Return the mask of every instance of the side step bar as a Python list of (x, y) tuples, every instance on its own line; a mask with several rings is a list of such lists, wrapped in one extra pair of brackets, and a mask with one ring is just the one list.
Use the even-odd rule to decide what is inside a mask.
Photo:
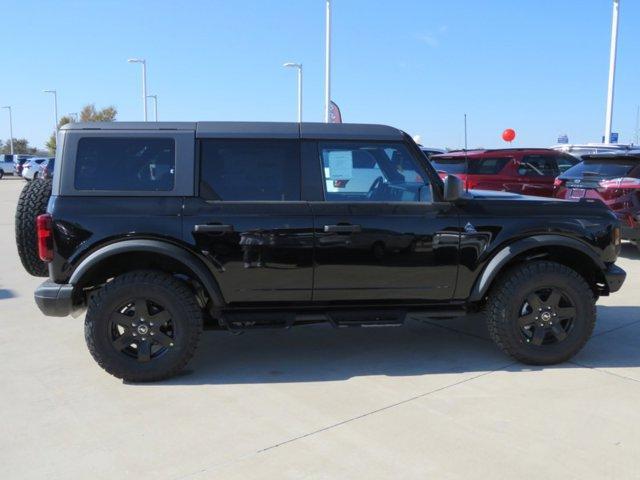
[(418, 319), (445, 319), (462, 316), (467, 313), (462, 309), (453, 310), (413, 311), (401, 309), (366, 309), (362, 310), (352, 309), (337, 309), (320, 312), (260, 311), (224, 312), (219, 322), (221, 326), (235, 332), (254, 329), (277, 328), (287, 329), (296, 324), (330, 323), (334, 327), (338, 328), (359, 327), (390, 327), (403, 325), (408, 317)]

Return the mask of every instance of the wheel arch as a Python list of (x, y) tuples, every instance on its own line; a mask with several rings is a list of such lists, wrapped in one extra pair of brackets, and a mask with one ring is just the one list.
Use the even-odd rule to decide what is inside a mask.
[(537, 235), (517, 241), (499, 250), (488, 263), (476, 280), (468, 300), (476, 303), (483, 299), (500, 273), (511, 266), (528, 260), (540, 258), (557, 262), (571, 268), (584, 277), (596, 295), (601, 295), (606, 287), (606, 280), (603, 273), (606, 268), (605, 264), (595, 252), (586, 244), (576, 239), (559, 235)]
[(224, 299), (216, 279), (204, 263), (193, 253), (177, 245), (162, 240), (142, 239), (131, 239), (121, 241), (104, 246), (94, 251), (81, 261), (72, 274), (68, 282), (74, 286), (74, 294), (79, 296), (83, 289), (102, 282), (119, 274), (138, 269), (155, 269), (174, 274), (183, 274), (198, 282), (211, 301), (214, 311), (224, 306)]

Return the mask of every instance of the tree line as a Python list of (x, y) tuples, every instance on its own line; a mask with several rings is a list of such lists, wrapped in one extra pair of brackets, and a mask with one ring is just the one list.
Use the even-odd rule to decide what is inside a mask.
[[(86, 104), (80, 112), (79, 119), (80, 122), (108, 122), (116, 120), (117, 110), (114, 106), (110, 106), (97, 110), (94, 104)], [(26, 138), (13, 138), (13, 145), (14, 154), (39, 154), (38, 148), (31, 146)], [(56, 146), (56, 132), (53, 132), (45, 145), (50, 154), (55, 154)], [(4, 142), (0, 141), (0, 154), (7, 154), (11, 153), (11, 142), (9, 138)], [(58, 128), (69, 123), (74, 123), (74, 118), (69, 115), (65, 115), (58, 120)]]

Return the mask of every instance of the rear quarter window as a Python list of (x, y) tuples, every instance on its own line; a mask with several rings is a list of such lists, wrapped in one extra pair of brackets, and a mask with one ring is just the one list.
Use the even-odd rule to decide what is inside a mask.
[(501, 157), (494, 158), (486, 157), (488, 158), (474, 159), (469, 161), (469, 173), (479, 175), (494, 175), (499, 174), (511, 159), (507, 157)]
[(115, 138), (86, 137), (78, 140), (74, 177), (74, 185), (77, 190), (104, 191), (170, 191), (174, 189), (175, 167), (175, 141), (171, 138)]

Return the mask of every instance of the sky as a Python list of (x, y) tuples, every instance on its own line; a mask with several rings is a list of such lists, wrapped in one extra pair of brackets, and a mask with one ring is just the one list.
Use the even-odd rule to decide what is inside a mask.
[[(565, 132), (572, 143), (600, 141), (604, 130), (612, 6), (612, 0), (333, 0), (332, 98), (341, 108), (344, 122), (389, 124), (419, 137), (424, 145), (461, 148), (464, 140), (463, 115), (468, 114), (469, 146), (502, 147), (501, 132), (510, 127), (518, 132), (513, 146), (550, 146)], [(158, 94), (159, 119), (180, 121), (215, 120), (296, 121), (296, 70), (281, 67), (287, 60), (304, 64), (304, 121), (322, 121), (324, 98), (324, 0), (82, 0), (4, 0), (1, 48), (4, 66), (0, 81), (0, 104), (13, 106), (14, 137), (26, 137), (32, 145), (43, 146), (54, 126), (53, 98), (42, 89), (57, 89), (60, 115), (78, 111), (87, 103), (118, 108), (118, 120), (142, 120), (141, 66), (127, 63), (130, 57), (144, 57), (148, 63), (148, 94)], [(640, 1), (621, 0), (621, 11), (613, 130), (619, 132), (621, 143), (635, 140), (636, 109), (640, 102), (640, 49)], [(7, 110), (0, 111), (0, 138), (9, 138)]]

